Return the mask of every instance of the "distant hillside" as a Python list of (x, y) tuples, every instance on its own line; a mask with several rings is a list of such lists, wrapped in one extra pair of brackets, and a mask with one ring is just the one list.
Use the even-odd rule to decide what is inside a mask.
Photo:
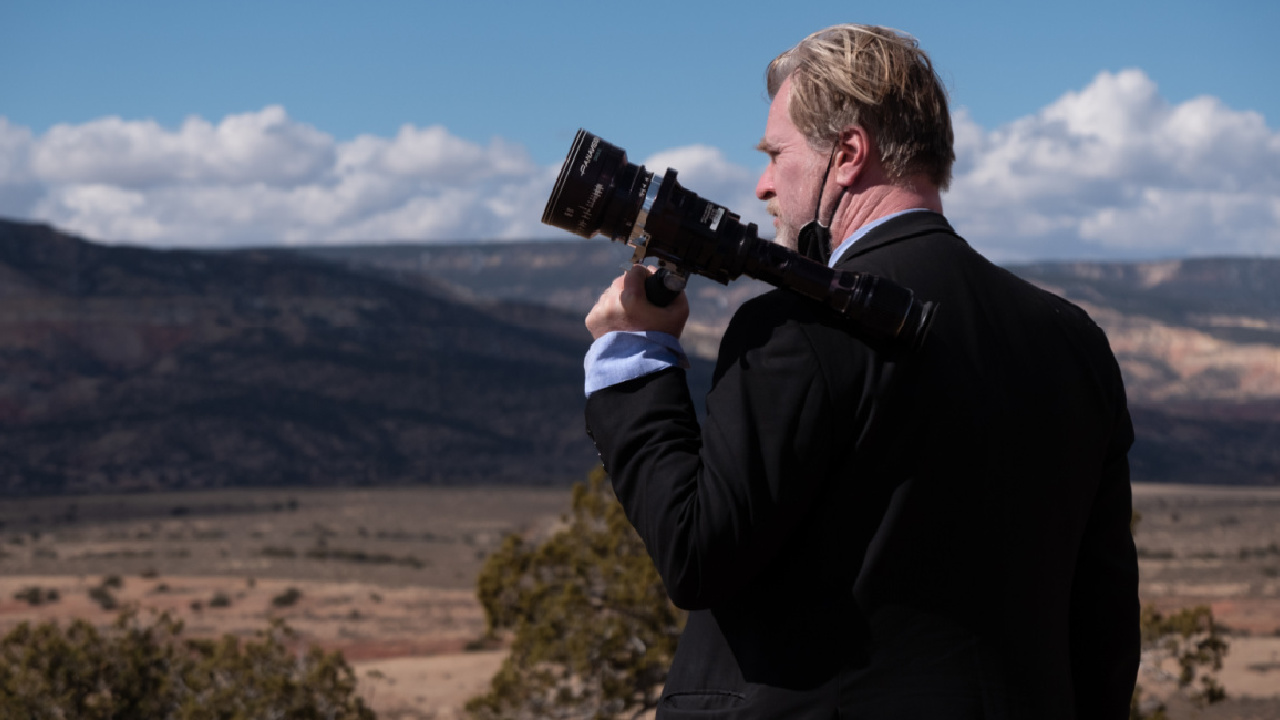
[(253, 250), (229, 252), (163, 251), (96, 245), (40, 225), (0, 221), (0, 493), (34, 493), (260, 485), (332, 485), (414, 483), (564, 483), (579, 479), (597, 458), (582, 428), (581, 360), (589, 339), (579, 317), (520, 303), (465, 303), (425, 278), (408, 284), (388, 275), (349, 268), (290, 252)]
[[(1143, 481), (1280, 484), (1280, 259), (1209, 258), (1145, 263), (1047, 263), (1010, 266), (1010, 270), (1085, 307), (1108, 334), (1123, 369), (1139, 437), (1131, 457), (1135, 478)], [(603, 288), (617, 275), (629, 255), (625, 246), (601, 240), (556, 243), (538, 242), (500, 244), (361, 246), (301, 250), (355, 267), (367, 267), (451, 285), (470, 296), (545, 303), (583, 315)], [(714, 359), (719, 336), (741, 301), (768, 288), (760, 282), (741, 280), (724, 287), (697, 277), (691, 284), (692, 316), (686, 341), (693, 351)]]
[[(40, 225), (0, 221), (0, 494), (235, 486), (442, 483), (561, 483), (578, 479), (597, 460), (582, 428), (581, 359), (589, 341), (581, 317), (630, 256), (624, 247), (603, 241), (339, 247), (215, 252), (163, 251), (97, 245)], [(1139, 481), (1280, 484), (1280, 291), (1280, 260), (1212, 259), (1138, 264), (1061, 263), (1017, 266), (1010, 269), (1085, 306), (1107, 331), (1125, 372), (1138, 438), (1130, 460)], [(725, 287), (697, 278), (691, 287), (694, 316), (685, 340), (702, 358), (713, 358), (719, 335), (740, 301), (766, 288), (751, 280)], [(706, 392), (710, 363), (702, 359), (691, 374), (695, 398)]]
[(1144, 263), (1048, 263), (1015, 266), (1010, 268), (1022, 276), (1079, 302), (1096, 304), (1124, 315), (1145, 317), (1169, 326), (1194, 329), (1224, 341), (1235, 343), (1259, 343), (1280, 347), (1280, 258), (1198, 258)]
[(1209, 258), (1146, 263), (1068, 263), (1025, 265), (1011, 269), (1083, 306), (1107, 332), (1125, 376), (1137, 437), (1131, 457), (1135, 477), (1142, 480), (1217, 483), (1280, 484), (1280, 258)]
[[(450, 287), (462, 297), (543, 305), (571, 313), (581, 321), (601, 293), (630, 263), (632, 249), (620, 243), (597, 239), (552, 242), (544, 241), (499, 243), (362, 245), (300, 248), (297, 252), (358, 268), (374, 269), (411, 282), (415, 277), (437, 285)], [(766, 284), (743, 277), (727, 286), (693, 275), (687, 291), (691, 299), (691, 317), (681, 338), (689, 351), (714, 360), (719, 340), (732, 314), (743, 301), (770, 289)]]

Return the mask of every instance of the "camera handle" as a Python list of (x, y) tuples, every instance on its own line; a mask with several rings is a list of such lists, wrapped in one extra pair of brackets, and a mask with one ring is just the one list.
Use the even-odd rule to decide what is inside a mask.
[(683, 291), (687, 283), (688, 270), (675, 266), (665, 261), (660, 261), (658, 270), (645, 279), (645, 292), (647, 300), (655, 306), (666, 307)]

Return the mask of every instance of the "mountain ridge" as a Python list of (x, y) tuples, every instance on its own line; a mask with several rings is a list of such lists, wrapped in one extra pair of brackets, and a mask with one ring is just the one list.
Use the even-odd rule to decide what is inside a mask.
[[(1280, 342), (1280, 258), (1205, 257), (1176, 260), (1122, 262), (1062, 261), (1006, 265), (1012, 272), (1083, 307), (1107, 333), (1125, 377), (1138, 437), (1130, 457), (1135, 480), (1156, 482), (1280, 484)], [(629, 258), (630, 250), (620, 244), (599, 240), (489, 244), (372, 245), (299, 249), (340, 263), (429, 278), (454, 286), (469, 295), (542, 302), (582, 316)], [(734, 310), (744, 300), (769, 288), (762, 283), (742, 278), (726, 287), (696, 276), (690, 281), (691, 318), (682, 340), (690, 353), (714, 360), (719, 339)]]
[(0, 390), (0, 491), (11, 494), (265, 485), (336, 485), (428, 483), (566, 483), (582, 476), (596, 456), (581, 427), (581, 357), (590, 339), (578, 322), (554, 310), (515, 304), (463, 304), (424, 280), (411, 284), (294, 254), (271, 251), (157, 251), (96, 245), (39, 225), (0, 222), (0, 358), (5, 370)]
[[(629, 249), (603, 240), (455, 245), (409, 245), (213, 250), (157, 250), (96, 244), (39, 224), (0, 220), (0, 494), (274, 485), (570, 483), (597, 460), (582, 428), (581, 360), (589, 341), (581, 316), (628, 260)], [(1280, 296), (1280, 260), (1216, 258), (1152, 263), (1036, 263), (1008, 269), (1083, 306), (1107, 332), (1126, 378), (1138, 438), (1130, 459), (1137, 481), (1280, 484)], [(724, 286), (696, 277), (688, 288), (694, 312), (682, 341), (695, 357), (690, 379), (695, 398), (705, 393), (720, 332), (739, 303), (768, 287), (746, 279)]]

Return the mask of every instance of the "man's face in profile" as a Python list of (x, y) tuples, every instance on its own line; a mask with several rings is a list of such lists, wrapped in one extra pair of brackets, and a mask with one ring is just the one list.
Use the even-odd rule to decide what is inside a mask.
[(813, 219), (818, 197), (818, 190), (827, 158), (811, 148), (807, 140), (791, 121), (789, 114), (790, 79), (784, 81), (770, 106), (764, 137), (756, 147), (768, 155), (770, 160), (757, 185), (756, 197), (767, 202), (766, 211), (775, 217), (774, 224), (777, 231), (775, 242), (794, 250), (797, 246), (797, 240), (800, 228)]

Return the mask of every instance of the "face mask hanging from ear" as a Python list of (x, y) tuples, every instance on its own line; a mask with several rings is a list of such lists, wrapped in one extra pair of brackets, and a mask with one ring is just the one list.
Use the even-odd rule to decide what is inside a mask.
[(834, 159), (838, 145), (832, 151), (821, 181), (813, 220), (802, 227), (797, 235), (797, 249), (800, 254), (824, 265), (829, 264), (831, 249), (831, 232), (829, 227), (820, 224), (819, 218), (823, 193)]
[(816, 219), (803, 226), (799, 232), (797, 249), (800, 254), (824, 265), (829, 264), (830, 256), (831, 233), (829, 228), (821, 226)]

